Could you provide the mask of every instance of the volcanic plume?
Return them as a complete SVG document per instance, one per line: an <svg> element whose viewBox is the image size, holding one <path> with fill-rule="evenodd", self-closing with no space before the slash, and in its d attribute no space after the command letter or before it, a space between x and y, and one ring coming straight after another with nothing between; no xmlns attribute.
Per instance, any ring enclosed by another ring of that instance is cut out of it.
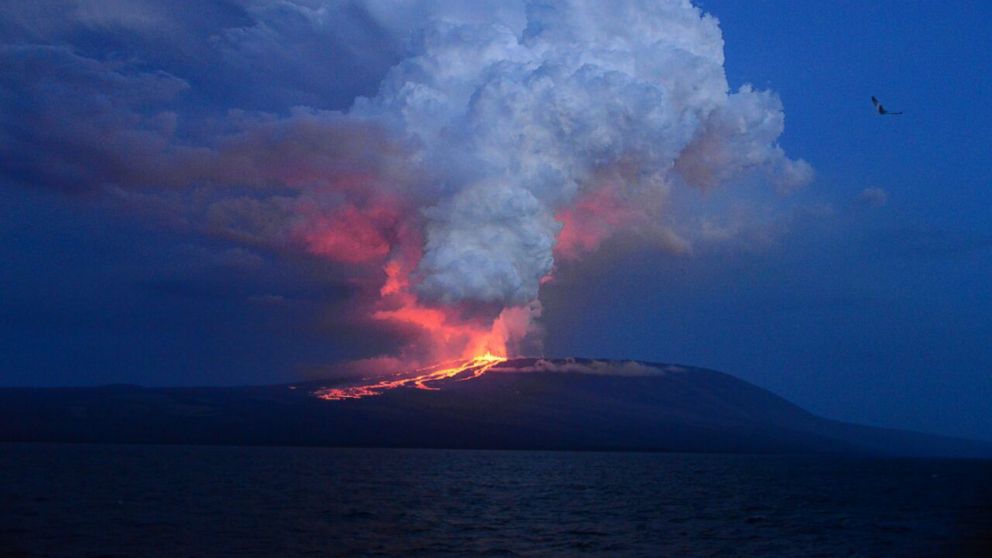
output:
<svg viewBox="0 0 992 558"><path fill-rule="evenodd" d="M415 8L369 0L361 13L396 53L371 94L355 97L346 110L324 110L321 99L286 93L289 108L271 112L229 106L202 119L196 111L181 111L181 100L213 82L148 69L154 60L134 63L50 44L6 45L0 57L21 79L0 78L0 92L17 108L18 124L0 141L21 178L67 191L96 191L175 224L258 250L301 251L334 263L335 272L358 291L344 318L397 333L402 345L368 361L377 370L406 370L451 361L472 363L483 354L503 357L539 352L540 292L560 267L596 251L611 237L628 234L655 237L672 250L688 251L699 232L682 220L672 194L678 189L713 189L751 175L785 192L810 180L813 171L805 161L788 159L776 141L784 129L783 107L775 94L744 85L732 92L724 72L723 40L717 20L685 0L576 0L507 2L495 7L479 3L418 3ZM261 3L248 11L255 24L212 34L204 51L222 50L214 73L264 64L285 45L278 38L307 38L306 32L285 34L286 19L330 35L337 49L355 35L347 17L332 6L317 8L281 2L277 10ZM258 82L224 94L246 102L278 96L284 83ZM314 80L334 88L322 68L308 68Z"/></svg>
<svg viewBox="0 0 992 558"><path fill-rule="evenodd" d="M664 236L686 246L691 241L674 228L667 199L673 187L715 188L757 168L779 186L793 187L809 180L812 171L805 162L788 160L775 142L783 128L782 107L774 94L745 87L730 93L723 68L722 40L717 21L686 2L630 2L619 8L599 2L533 2L526 6L524 25L515 27L497 17L487 21L434 20L416 33L408 57L389 71L374 98L358 98L342 120L378 131L395 146L375 164L416 169L415 178L391 182L373 176L356 189L351 181L328 181L326 188L342 196L341 203L306 228L305 241L312 252L351 264L382 266L383 282L370 313L374 319L411 327L415 336L403 355L422 363L448 359L471 359L481 354L512 355L533 330L533 320L540 315L539 288L553 277L556 265L596 250L607 237L633 230Z"/></svg>

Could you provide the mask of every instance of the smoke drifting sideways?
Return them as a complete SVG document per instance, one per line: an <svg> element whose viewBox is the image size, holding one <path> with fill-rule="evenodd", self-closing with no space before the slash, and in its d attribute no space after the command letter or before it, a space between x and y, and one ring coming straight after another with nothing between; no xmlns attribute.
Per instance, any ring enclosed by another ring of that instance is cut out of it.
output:
<svg viewBox="0 0 992 558"><path fill-rule="evenodd" d="M208 84L201 73L187 79L177 71L56 42L53 30L21 30L21 41L2 46L1 94L16 111L0 117L0 146L12 156L3 172L24 182L76 193L95 193L175 223L249 247L305 252L339 263L342 273L369 292L354 307L353 316L404 332L404 346L367 364L377 369L401 361L404 367L490 353L506 357L533 351L539 342L540 290L560 266L594 252L612 235L654 235L672 250L685 250L692 243L677 230L668 198L675 188L713 189L758 172L784 192L809 182L814 171L805 161L789 159L776 142L784 129L784 111L776 94L746 86L731 92L724 71L723 41L717 20L684 0L613 2L572 0L509 3L491 10L472 3L412 3L396 9L376 1L355 8L398 50L372 95L356 96L347 110L321 110L319 98L287 94L289 100L311 99L280 114L230 106L214 111L183 101ZM302 28L345 45L353 32L335 19L335 8L261 4L244 14L250 22L229 23L211 38L220 77L236 66L270 69L299 54L289 47ZM138 36L155 26L125 10L111 23L78 19L71 25L114 27Z"/></svg>

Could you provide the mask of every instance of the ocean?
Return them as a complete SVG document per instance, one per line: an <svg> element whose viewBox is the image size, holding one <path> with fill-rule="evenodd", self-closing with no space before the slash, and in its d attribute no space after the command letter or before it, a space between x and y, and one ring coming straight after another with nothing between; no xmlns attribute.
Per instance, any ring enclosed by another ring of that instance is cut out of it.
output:
<svg viewBox="0 0 992 558"><path fill-rule="evenodd" d="M0 557L84 557L509 556L992 556L992 461L916 460L810 456L303 448L24 444L1 444L0 449Z"/></svg>

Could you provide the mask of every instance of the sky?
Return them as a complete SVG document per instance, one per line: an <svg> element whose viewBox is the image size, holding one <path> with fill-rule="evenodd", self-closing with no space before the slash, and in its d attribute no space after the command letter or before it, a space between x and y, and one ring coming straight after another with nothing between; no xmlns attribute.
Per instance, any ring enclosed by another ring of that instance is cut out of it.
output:
<svg viewBox="0 0 992 558"><path fill-rule="evenodd" d="M356 363L386 368L475 350L478 338L514 353L674 362L718 369L759 385L827 418L992 440L992 230L990 69L988 7L981 3L899 3L733 2L633 2L604 12L603 3L507 3L213 2L192 5L93 0L76 2L0 2L0 240L0 385L225 385L284 382L330 375ZM904 115L883 117L872 112L871 94Z"/></svg>

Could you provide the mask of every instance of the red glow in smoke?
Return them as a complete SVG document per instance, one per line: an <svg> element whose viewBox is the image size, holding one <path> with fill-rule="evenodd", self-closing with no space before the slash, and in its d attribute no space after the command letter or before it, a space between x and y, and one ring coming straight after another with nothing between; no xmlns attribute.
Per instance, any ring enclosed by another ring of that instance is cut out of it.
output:
<svg viewBox="0 0 992 558"><path fill-rule="evenodd" d="M376 260L380 261L389 254L391 247L387 233L396 226L399 216L392 207L374 206L370 208L360 209L352 205L346 205L338 208L334 213L319 218L310 224L303 234L303 238L310 251L337 261L348 263L358 263Z"/></svg>
<svg viewBox="0 0 992 558"><path fill-rule="evenodd" d="M532 315L531 310L525 307L509 307L504 309L495 320L462 317L456 308L426 305L420 302L415 294L407 290L408 280L391 275L399 267L387 264L387 280L380 292L385 294L381 304L387 307L374 311L374 319L415 327L425 339L421 351L428 349L432 359L442 360L451 359L470 359L485 354L491 354L505 358L510 352L510 345L526 336Z"/></svg>
<svg viewBox="0 0 992 558"><path fill-rule="evenodd" d="M315 395L330 400L352 399L377 395L389 389L404 387L433 390L445 382L479 377L500 362L514 356L514 349L530 332L540 308L538 304L505 307L494 317L492 307L481 308L465 303L447 305L423 299L418 295L416 273L423 254L420 213L401 203L398 199L381 194L368 195L350 189L358 182L346 181L344 189L332 192L345 199L330 212L317 206L305 212L302 239L309 251L336 261L371 270L377 267L382 270L381 281L376 287L377 297L366 310L372 319L398 327L408 335L406 346L401 348L396 358L378 357L358 364L380 378L382 372L394 372L389 379L373 379L355 386L319 390ZM616 230L643 222L643 212L622 195L617 181L604 180L601 186L580 195L573 205L559 211L556 218L563 224L553 252L558 259L575 259L595 249ZM543 284L553 279L550 274L540 280Z"/></svg>
<svg viewBox="0 0 992 558"><path fill-rule="evenodd" d="M556 258L570 260L578 259L581 255L595 251L605 240L619 228L630 225L640 218L640 213L630 206L628 202L620 196L618 187L610 182L600 187L582 194L573 205L558 212L556 218L563 226L559 234L554 251Z"/></svg>
<svg viewBox="0 0 992 558"><path fill-rule="evenodd" d="M528 308L505 308L496 318L467 311L462 307L449 306L421 301L415 290L415 282L412 277L422 256L423 240L418 226L406 220L407 213L396 199L381 194L358 200L342 202L330 212L316 205L302 207L303 223L299 236L309 251L332 260L361 267L382 267L385 278L378 290L379 298L368 311L373 319L396 325L407 331L412 331L412 340L404 355L404 361L414 367L419 364L457 359L465 360L488 354L504 357L508 355L510 345L526 336L532 313ZM354 181L346 181L343 191L334 190L333 194L347 196Z"/></svg>

